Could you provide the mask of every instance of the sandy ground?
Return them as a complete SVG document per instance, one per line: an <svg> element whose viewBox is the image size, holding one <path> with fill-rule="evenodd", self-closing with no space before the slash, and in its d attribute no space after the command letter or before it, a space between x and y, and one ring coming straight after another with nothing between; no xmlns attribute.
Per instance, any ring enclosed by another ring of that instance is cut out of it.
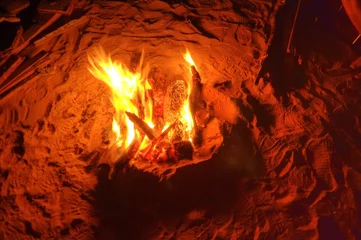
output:
<svg viewBox="0 0 361 240"><path fill-rule="evenodd" d="M302 64L292 55L284 65L279 58L285 55L279 51L277 37L270 47L271 34L274 30L278 4L261 1L244 1L240 3L209 1L190 1L186 4L151 1L147 3L98 2L90 5L83 17L84 23L45 43L41 47L49 53L38 66L38 75L3 98L0 103L1 122L0 137L0 239L274 239L360 239L361 189L360 82L350 64L358 57L348 46L337 40L324 42L328 34L322 33L323 40L312 36L306 41L295 41L301 48ZM143 47L145 51L145 61L149 63L160 93L184 71L182 55L186 46L189 49L209 90L214 114L221 120L233 124L232 132L224 135L224 144L211 160L179 169L173 177L160 182L157 176L131 168L117 174L113 180L107 180L109 167L94 167L108 147L112 137L110 130L114 110L109 100L110 93L108 88L88 72L86 51L99 43L117 59L132 67ZM346 59L336 52L331 58L326 49L341 49ZM301 34L321 33L320 29L310 29L306 27ZM272 56L261 69L268 47ZM306 46L313 45L313 51L306 52ZM357 70L361 65L356 61L352 67ZM262 78L257 78L260 71Z"/></svg>

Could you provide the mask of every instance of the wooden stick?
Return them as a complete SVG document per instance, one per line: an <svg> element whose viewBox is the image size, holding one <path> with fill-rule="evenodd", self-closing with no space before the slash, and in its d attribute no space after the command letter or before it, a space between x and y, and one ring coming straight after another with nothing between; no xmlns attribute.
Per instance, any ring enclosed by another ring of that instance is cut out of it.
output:
<svg viewBox="0 0 361 240"><path fill-rule="evenodd" d="M355 44L361 36L361 34L359 34L354 40L352 44Z"/></svg>
<svg viewBox="0 0 361 240"><path fill-rule="evenodd" d="M343 5L342 4L338 10L339 13L343 8Z"/></svg>
<svg viewBox="0 0 361 240"><path fill-rule="evenodd" d="M25 59L25 57L12 56L12 58L17 59L15 60L14 60L10 58L11 63L12 62L8 69L6 69L0 77L0 87L5 81L16 69ZM12 60L14 61L11 61Z"/></svg>
<svg viewBox="0 0 361 240"><path fill-rule="evenodd" d="M33 45L37 46L41 45L54 38L68 31L68 29L73 27L77 27L83 24L87 24L90 20L91 19L86 16L82 16L81 18L73 20L69 22L55 30L50 33L49 33L40 39L35 41ZM60 14L58 13L53 16L57 16Z"/></svg>
<svg viewBox="0 0 361 240"><path fill-rule="evenodd" d="M153 129L150 128L144 121L134 114L126 111L125 112L128 117L138 128L141 131L151 140L154 140L156 138L154 133Z"/></svg>
<svg viewBox="0 0 361 240"><path fill-rule="evenodd" d="M126 152L127 158L131 159L134 158L138 151L144 139L144 135L138 140L134 139L130 145L129 146Z"/></svg>
<svg viewBox="0 0 361 240"><path fill-rule="evenodd" d="M13 50L13 54L16 54L23 50L24 48L28 46L31 40L32 40L42 32L58 20L59 20L62 15L63 14L56 13L58 14L55 14L40 28L30 37L22 44L15 49Z"/></svg>
<svg viewBox="0 0 361 240"><path fill-rule="evenodd" d="M198 72L195 67L196 66L191 66L192 78L192 89L189 98L189 105L193 120L194 124L195 127L196 125L195 116L198 103L201 99L202 87L202 85L199 73Z"/></svg>
<svg viewBox="0 0 361 240"><path fill-rule="evenodd" d="M31 59L26 60L7 78L6 82L1 83L0 88L0 98L4 97L5 96L11 91L15 88L29 80L32 77L30 76L34 76L39 79L40 75L36 74L37 66L38 66L40 61L46 56L47 56L47 52L41 51L41 52Z"/></svg>
<svg viewBox="0 0 361 240"><path fill-rule="evenodd" d="M176 121L168 127L168 128L161 133L157 139L157 142L159 142L163 140L168 134L176 125L178 122L178 120L174 120Z"/></svg>
<svg viewBox="0 0 361 240"><path fill-rule="evenodd" d="M191 66L192 78L192 87L191 92L189 98L189 103L190 111L192 116L194 131L193 142L195 146L199 146L202 144L202 140L200 128L203 126L198 126L196 119L196 114L198 110L202 109L207 107L202 95L203 84L201 83L201 79L199 74L195 66Z"/></svg>
<svg viewBox="0 0 361 240"><path fill-rule="evenodd" d="M298 0L298 4L296 10L295 16L294 17L293 24L291 30L291 31L288 42L287 49L286 48L287 53L288 53L292 52L290 51L291 43L293 39L294 30L298 16L301 0Z"/></svg>

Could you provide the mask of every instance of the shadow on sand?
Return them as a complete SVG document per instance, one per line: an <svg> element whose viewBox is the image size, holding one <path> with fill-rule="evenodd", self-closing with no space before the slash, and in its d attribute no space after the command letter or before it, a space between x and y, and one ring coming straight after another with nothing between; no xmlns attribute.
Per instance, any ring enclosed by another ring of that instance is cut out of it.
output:
<svg viewBox="0 0 361 240"><path fill-rule="evenodd" d="M152 239L158 233L160 223L168 223L175 228L191 210L200 209L206 212L208 218L216 217L228 212L237 202L241 187L241 180L247 177L259 175L262 168L260 164L260 158L253 155L253 147L250 135L245 124L241 122L233 128L231 135L225 139L223 148L210 160L199 164L188 166L178 170L170 179L159 182L158 178L150 174L131 168L124 171L119 171L112 180L108 180L109 167L103 167L98 173L99 181L96 191L96 202L94 207L100 219L100 224L96 234L97 239Z"/></svg>

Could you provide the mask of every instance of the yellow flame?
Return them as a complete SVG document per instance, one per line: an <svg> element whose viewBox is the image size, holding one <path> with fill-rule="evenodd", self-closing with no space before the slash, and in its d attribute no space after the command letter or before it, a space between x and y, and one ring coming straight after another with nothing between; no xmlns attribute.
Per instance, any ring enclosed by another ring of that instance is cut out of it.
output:
<svg viewBox="0 0 361 240"><path fill-rule="evenodd" d="M183 54L183 56L187 63L188 63L192 66L195 66L196 68L196 65L189 51L188 52L188 48L185 54Z"/></svg>
<svg viewBox="0 0 361 240"><path fill-rule="evenodd" d="M192 89L192 79L191 81L187 81L188 85L188 97L184 104L182 111L183 123L186 127L186 132L188 136L188 140L192 142L192 136L194 127L194 123L192 115L190 109L189 103L189 99ZM188 49L187 50L185 54L183 54L183 57L187 63L191 66L195 67L195 69L197 69L196 65ZM190 72L192 76L192 71L190 67Z"/></svg>
<svg viewBox="0 0 361 240"><path fill-rule="evenodd" d="M170 124L169 123L165 123L165 124L162 129L162 133L163 132L169 128Z"/></svg>
<svg viewBox="0 0 361 240"><path fill-rule="evenodd" d="M135 131L134 124L128 118L125 113L127 111L135 114L140 117L141 112L146 123L152 123L153 108L151 100L148 100L147 91L151 89L150 84L145 80L143 75L139 72L133 73L123 64L115 62L108 56L107 56L102 48L99 48L88 54L88 60L91 66L88 69L93 76L107 84L110 88L112 92L112 98L111 100L116 111L116 114L112 124L112 129L116 136L116 144L119 146L128 147L137 135ZM145 109L140 111L140 106Z"/></svg>
<svg viewBox="0 0 361 240"><path fill-rule="evenodd" d="M115 119L116 118L113 118L112 127L112 129L116 136L115 142L119 148L122 144L123 144L123 142L121 138L120 131L120 127Z"/></svg>
<svg viewBox="0 0 361 240"><path fill-rule="evenodd" d="M182 111L183 124L185 125L186 129L185 129L187 136L188 140L192 142L192 133L193 127L194 125L192 116L190 110L189 106L189 102L188 100L184 103Z"/></svg>

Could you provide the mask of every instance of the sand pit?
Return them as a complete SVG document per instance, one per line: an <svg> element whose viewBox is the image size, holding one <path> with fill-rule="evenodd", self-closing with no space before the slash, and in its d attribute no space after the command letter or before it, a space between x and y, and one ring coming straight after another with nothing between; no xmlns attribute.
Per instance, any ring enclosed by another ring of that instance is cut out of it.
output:
<svg viewBox="0 0 361 240"><path fill-rule="evenodd" d="M1 82L0 123L0 239L248 239L343 239L358 239L361 235L360 223L361 177L360 81L358 76L361 65L353 48L320 26L307 24L307 17L303 16L293 43L299 51L296 55L285 53L285 42L279 25L293 20L281 11L295 6L289 4L280 10L283 1L130 1L126 2L106 1L78 1L78 5L42 5L40 10L53 15L47 19L62 19L54 27L24 42L13 43L16 69L31 60L35 63L22 76ZM134 70L144 49L144 61L150 65L149 80L153 86L155 103L154 111L157 121L174 120L178 115L166 115L174 105L168 96L172 94L169 89L178 84L181 88L180 76L188 76L189 72L182 55L186 49L190 50L204 84L203 95L215 118L211 123L218 132L204 132L217 148L203 161L183 161L162 172L154 163L124 162L114 167L106 164L114 137L111 128L115 110L110 100L111 90L89 72L88 52L99 45L116 60ZM344 50L342 55L335 51L333 55L327 51L337 47ZM4 61L12 54L4 50L1 55ZM67 23L61 23L68 13ZM311 36L306 41L299 36ZM12 82L21 78L17 85Z"/></svg>

